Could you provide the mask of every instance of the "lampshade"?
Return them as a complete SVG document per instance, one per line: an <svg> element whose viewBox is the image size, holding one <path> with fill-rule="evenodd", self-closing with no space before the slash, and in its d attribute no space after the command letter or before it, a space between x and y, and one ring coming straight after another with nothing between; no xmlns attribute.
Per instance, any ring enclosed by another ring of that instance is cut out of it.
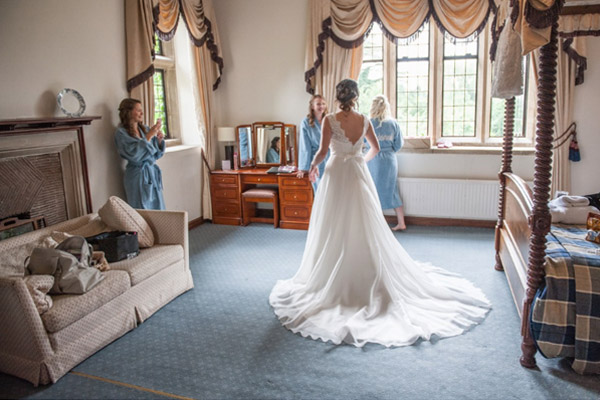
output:
<svg viewBox="0 0 600 400"><path fill-rule="evenodd" d="M235 129L232 127L218 127L218 141L225 142L231 142L235 141Z"/></svg>

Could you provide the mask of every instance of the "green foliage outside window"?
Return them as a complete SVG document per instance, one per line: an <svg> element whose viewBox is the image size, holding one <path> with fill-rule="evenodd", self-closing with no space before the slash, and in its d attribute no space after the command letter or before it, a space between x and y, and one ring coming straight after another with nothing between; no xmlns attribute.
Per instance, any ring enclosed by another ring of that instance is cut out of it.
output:
<svg viewBox="0 0 600 400"><path fill-rule="evenodd" d="M154 82L154 99L155 105L154 120L162 119L162 125L161 129L166 138L169 138L169 134L167 116L168 115L167 110L165 90L164 79L164 71L160 69L156 69L153 76Z"/></svg>

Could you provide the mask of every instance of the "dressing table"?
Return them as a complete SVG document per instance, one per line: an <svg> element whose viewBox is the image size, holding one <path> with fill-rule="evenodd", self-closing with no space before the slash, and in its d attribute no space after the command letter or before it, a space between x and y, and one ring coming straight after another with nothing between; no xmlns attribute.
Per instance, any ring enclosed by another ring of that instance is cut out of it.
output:
<svg viewBox="0 0 600 400"><path fill-rule="evenodd" d="M267 173L271 167L296 166L298 157L296 127L279 122L258 122L248 125L241 125L236 128L237 161L238 169L211 171L211 193L214 224L243 225L244 209L242 202L242 193L251 188L273 188L278 192L279 228L308 229L313 199L313 190L308 177L297 178L294 173Z"/></svg>

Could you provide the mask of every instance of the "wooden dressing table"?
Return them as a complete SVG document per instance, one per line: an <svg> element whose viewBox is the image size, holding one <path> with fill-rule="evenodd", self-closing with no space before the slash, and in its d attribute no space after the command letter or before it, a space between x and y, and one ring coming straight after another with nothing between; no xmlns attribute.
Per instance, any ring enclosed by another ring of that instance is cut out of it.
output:
<svg viewBox="0 0 600 400"><path fill-rule="evenodd" d="M211 172L211 193L214 224L242 225L242 208L241 195L243 191L258 185L267 185L278 188L279 202L280 228L308 230L313 198L313 190L308 177L298 178L293 173L279 174L268 174L265 168L252 168L226 171L220 170Z"/></svg>

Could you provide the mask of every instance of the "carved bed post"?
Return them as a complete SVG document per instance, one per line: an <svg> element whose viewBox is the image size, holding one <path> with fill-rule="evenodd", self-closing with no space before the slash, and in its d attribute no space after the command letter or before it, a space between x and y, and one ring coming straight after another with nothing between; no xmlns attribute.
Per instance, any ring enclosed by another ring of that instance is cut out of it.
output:
<svg viewBox="0 0 600 400"><path fill-rule="evenodd" d="M498 214L498 220L495 229L495 249L496 253L495 257L496 261L495 269L499 271L503 270L501 259L499 253L501 231L505 214L505 202L506 180L505 173L512 173L512 159L513 141L514 127L515 105L515 98L505 99L504 131L503 138L502 163L501 169L498 175L500 183Z"/></svg>
<svg viewBox="0 0 600 400"><path fill-rule="evenodd" d="M552 144L553 140L557 65L557 34L558 24L556 19L552 25L550 42L541 48L539 64L538 99L536 134L536 152L533 197L533 208L529 223L532 232L530 238L526 297L523 305L522 322L522 333L523 338L521 346L522 354L520 361L522 366L532 368L536 366L535 356L536 350L533 340L530 335L529 322L529 313L534 296L544 277L543 263L545 258L546 236L550 229L551 219L548 207L550 195L552 151Z"/></svg>

